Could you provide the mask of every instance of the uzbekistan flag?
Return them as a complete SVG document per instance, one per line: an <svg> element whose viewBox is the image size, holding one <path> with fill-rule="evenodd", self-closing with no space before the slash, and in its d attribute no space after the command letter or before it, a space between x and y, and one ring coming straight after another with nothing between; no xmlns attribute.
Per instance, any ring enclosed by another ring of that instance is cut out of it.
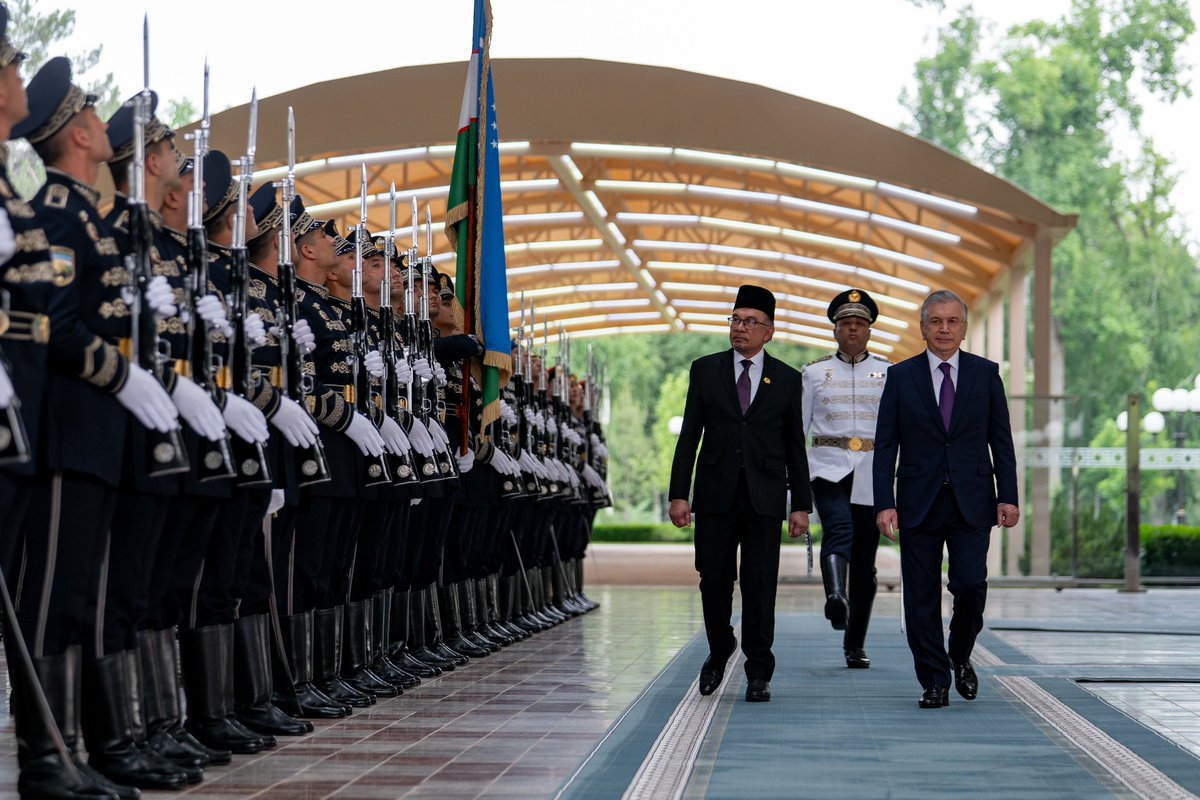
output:
<svg viewBox="0 0 1200 800"><path fill-rule="evenodd" d="M510 334L498 149L499 137L489 51L491 28L491 9L488 0L475 0L472 50L461 109L448 203L445 230L457 255L456 296L464 311L463 331L477 336L485 347L481 365L473 362L471 370L483 389L483 426L499 418L499 395L511 372Z"/></svg>

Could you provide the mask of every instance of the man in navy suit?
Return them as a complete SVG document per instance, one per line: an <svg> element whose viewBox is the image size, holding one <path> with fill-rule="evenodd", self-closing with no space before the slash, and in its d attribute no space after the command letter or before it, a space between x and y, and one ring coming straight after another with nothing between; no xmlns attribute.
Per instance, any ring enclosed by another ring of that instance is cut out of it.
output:
<svg viewBox="0 0 1200 800"><path fill-rule="evenodd" d="M903 525L901 564L908 643L914 657L916 675L924 690L918 706L931 709L946 706L952 669L956 690L967 700L976 698L978 679L969 661L977 633L982 629L987 583L986 560L992 525L1011 527L1019 520L1016 464L1006 399L997 364L959 349L967 331L967 307L955 293L943 290L928 295L921 308L921 330L928 350L890 368L881 400L875 440L874 489L877 524L882 534L895 541ZM941 607L941 566L943 546L949 553L949 589L954 599L948 647L943 646Z"/></svg>
<svg viewBox="0 0 1200 800"><path fill-rule="evenodd" d="M683 422L674 456L670 484L670 518L677 527L686 527L696 515L695 546L706 632L711 651L700 672L699 692L712 695L723 679L726 663L738 647L730 624L734 577L739 577L743 602L743 651L746 656L747 702L769 701L769 682L773 673L774 611L783 519L789 518L789 536L798 537L808 530L811 499L801 411L801 373L766 353L763 347L774 336L774 294L756 285L740 286L729 323L732 349L702 357L692 363ZM691 504L687 498L694 464L695 481ZM741 546L741 571L737 576L737 550Z"/></svg>

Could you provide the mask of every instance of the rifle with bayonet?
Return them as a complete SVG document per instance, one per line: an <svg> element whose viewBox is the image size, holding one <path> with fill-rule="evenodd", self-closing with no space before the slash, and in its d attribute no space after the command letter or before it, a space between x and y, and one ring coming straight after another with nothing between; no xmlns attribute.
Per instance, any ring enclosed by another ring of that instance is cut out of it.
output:
<svg viewBox="0 0 1200 800"><path fill-rule="evenodd" d="M280 337L282 382L288 397L309 412L307 398L309 384L304 373L304 355L293 340L295 324L299 317L295 268L292 258L292 240L290 216L288 210L295 195L295 126L293 109L288 107L288 167L285 179L281 182L282 228L279 234L278 279L283 300L277 310L277 318L281 332ZM302 486L331 480L322 441L318 438L313 446L294 449L298 485Z"/></svg>
<svg viewBox="0 0 1200 800"><path fill-rule="evenodd" d="M381 350L386 370L381 387L384 413L400 425L405 432L411 430L412 421L411 414L401 406L399 384L395 366L397 361L396 344L397 333L395 316L392 306L392 266L395 260L396 197L395 184L390 185L389 206L389 226L384 238L384 273L380 293L380 308ZM411 484L419 481L418 471L413 462L413 453L391 454L390 459L394 485Z"/></svg>
<svg viewBox="0 0 1200 800"><path fill-rule="evenodd" d="M186 305L194 311L187 318L188 359L192 378L209 396L215 406L220 407L221 402L213 344L214 327L194 312L195 302L209 292L209 266L206 234L203 223L204 207L204 159L207 152L210 126L208 103L209 69L206 62L204 72L204 111L199 128L189 136L194 143L193 186L188 195L188 204ZM232 478L235 474L231 437L227 430L218 440L200 439L199 446L200 463L196 467L198 481L203 482Z"/></svg>
<svg viewBox="0 0 1200 800"><path fill-rule="evenodd" d="M251 99L247 151L238 161L238 188L231 247L231 317L233 332L230 344L231 388L237 394L246 398L263 377L252 369L252 355L253 345L245 334L245 321L249 314L249 275L246 236L247 198L255 164L257 118L257 95L254 89ZM253 487L271 485L272 479L263 445L259 442L247 442L239 437L233 437L233 450L238 473L236 484L242 487ZM207 120L207 93L205 103L205 117Z"/></svg>
<svg viewBox="0 0 1200 800"><path fill-rule="evenodd" d="M130 295L132 357L140 367L150 372L162 383L164 378L163 365L167 358L158 335L158 322L152 309L148 308L145 293L153 277L151 253L153 246L153 230L145 193L145 129L151 118L151 94L149 88L148 18L144 23L144 87L133 99L133 131L134 153L129 166L128 199L130 248L127 265L132 290ZM151 429L146 429L147 473L151 478L188 471L189 467L181 429L176 427L165 433Z"/></svg>
<svg viewBox="0 0 1200 800"><path fill-rule="evenodd" d="M20 409L20 400L14 392L10 403L0 416L0 465L19 464L29 461L32 455L28 435ZM7 325L10 318L11 296L7 290L0 289L0 323ZM10 377L14 374L12 365L0 349L0 365Z"/></svg>
<svg viewBox="0 0 1200 800"><path fill-rule="evenodd" d="M361 169L360 200L360 218L355 230L355 267L352 275L351 308L351 322L353 350L352 367L355 410L368 419L372 420L371 381L365 362L370 349L368 330L368 318L366 302L363 291L363 255L367 230L366 168L364 163ZM387 452L376 455L364 455L365 477L364 486L372 486L392 483L392 478L388 464Z"/></svg>
<svg viewBox="0 0 1200 800"><path fill-rule="evenodd" d="M406 260L407 264L405 286L405 311L402 328L404 355L411 369L419 357L419 327L415 295L415 273L424 269L418 251L417 203L414 196L412 204L411 246L408 250ZM413 375L406 388L405 408L409 413L410 431L412 425L423 424L427 417L422 412L426 404L425 395L429 390L418 376ZM422 482L432 482L442 479L436 458L414 451L413 455L419 478Z"/></svg>
<svg viewBox="0 0 1200 800"><path fill-rule="evenodd" d="M422 262L422 290L418 336L419 351L432 367L436 363L433 344L433 328L429 310L429 278L433 271L432 250L432 223L430 210L427 205L426 239L427 243L426 254ZM445 403L440 397L435 386L431 385L425 396L425 403L422 410L424 414L423 418L428 426L431 416L438 427L442 426L447 411ZM446 444L435 437L435 456L439 474L444 481L458 478L457 460L452 457ZM460 404L460 414L467 415L469 411L465 402ZM469 441L465 446L470 447Z"/></svg>
<svg viewBox="0 0 1200 800"><path fill-rule="evenodd" d="M526 493L532 498L541 495L541 484L536 473L529 470L527 462L521 464L521 456L535 452L536 445L532 440L533 433L523 410L528 407L528 391L530 371L525 363L528 350L524 345L526 315L524 291L520 298L520 316L516 339L517 345L517 355L514 366L514 395L517 400L517 407L513 409L517 414L516 432L518 462L521 468L521 480Z"/></svg>

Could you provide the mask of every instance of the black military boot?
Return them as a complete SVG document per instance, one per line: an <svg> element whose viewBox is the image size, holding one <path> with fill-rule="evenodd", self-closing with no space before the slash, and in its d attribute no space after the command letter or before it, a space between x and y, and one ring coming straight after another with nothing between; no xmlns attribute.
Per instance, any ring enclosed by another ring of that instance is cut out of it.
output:
<svg viewBox="0 0 1200 800"><path fill-rule="evenodd" d="M441 597L443 590L432 584L426 591L428 618L428 626L427 630L430 649L437 655L459 667L464 666L471 660L466 654L452 647L447 643L448 631L444 630ZM450 614L449 607L445 613Z"/></svg>
<svg viewBox="0 0 1200 800"><path fill-rule="evenodd" d="M583 609L574 605L570 598L570 590L567 584L562 562L555 562L549 569L551 607L560 614L567 618L577 616L583 613Z"/></svg>
<svg viewBox="0 0 1200 800"><path fill-rule="evenodd" d="M165 673L165 665L159 655L158 631L138 631L137 636L141 702L147 745L162 757L185 769L192 770L206 766L212 762L205 749L197 749L179 741L172 735L171 730L177 719L171 715L171 710L178 707L178 698L172 703L168 693L177 691L177 684L174 676L168 677ZM173 669L174 663L173 657L169 663Z"/></svg>
<svg viewBox="0 0 1200 800"><path fill-rule="evenodd" d="M479 610L480 624L485 634L502 647L506 647L516 642L518 638L502 627L497 598L492 589L495 574L491 574L475 581L477 593L477 606Z"/></svg>
<svg viewBox="0 0 1200 800"><path fill-rule="evenodd" d="M79 647L70 648L67 653L33 659L36 675L26 675L14 667L22 657L13 650L16 645L12 633L5 631L5 643L13 684L10 703L15 723L19 770L18 791L20 798L34 797L61 800L99 800L103 798L122 798L134 800L141 795L135 787L117 787L77 762L74 753L78 738ZM33 689L22 684L40 681L50 712L49 719L36 702Z"/></svg>
<svg viewBox="0 0 1200 800"><path fill-rule="evenodd" d="M391 656L392 644L394 640L394 627L392 621L393 597L391 589L382 589L374 592L370 601L370 614L372 621L370 629L371 640L369 649L370 669L378 676L401 690L412 688L420 683L420 677L401 668Z"/></svg>
<svg viewBox="0 0 1200 800"><path fill-rule="evenodd" d="M317 609L314 613L314 686L334 701L356 708L364 708L375 704L375 696L362 690L343 679L340 673L343 668L344 650L346 643L346 631L342 605L326 609Z"/></svg>
<svg viewBox="0 0 1200 800"><path fill-rule="evenodd" d="M117 783L147 789L181 789L188 784L187 772L160 757L147 747L143 749L134 741L131 729L125 653L114 653L89 661L84 668L84 691L88 699L83 716L84 737L89 756L89 765L109 779Z"/></svg>
<svg viewBox="0 0 1200 800"><path fill-rule="evenodd" d="M425 632L422 592L409 590L403 593L404 633L404 646L399 662L405 669L422 678L431 678L442 674L443 669L433 663L433 660L443 661L425 647ZM453 665L446 662L450 666L453 670Z"/></svg>
<svg viewBox="0 0 1200 800"><path fill-rule="evenodd" d="M464 638L490 653L499 651L502 647L490 638L486 634L480 627L482 619L480 615L474 579L467 579L457 584L457 592L462 615L463 633Z"/></svg>
<svg viewBox="0 0 1200 800"><path fill-rule="evenodd" d="M519 592L515 590L515 576L507 576L493 575L489 588L491 598L490 602L495 604L498 610L498 626L516 640L523 640L529 637L531 633L518 625L516 621L519 611L519 606L518 602Z"/></svg>
<svg viewBox="0 0 1200 800"><path fill-rule="evenodd" d="M480 646L466 636L463 626L463 618L461 600L456 583L438 589L440 608L444 613L442 620L444 627L444 641L452 649L470 658L483 658L490 654L490 650Z"/></svg>
<svg viewBox="0 0 1200 800"><path fill-rule="evenodd" d="M843 643L845 660L848 668L857 669L866 669L870 667L870 660L865 652L864 645L877 587L874 567L869 582L860 580L851 586L849 616ZM862 582L862 586L856 585Z"/></svg>
<svg viewBox="0 0 1200 800"><path fill-rule="evenodd" d="M371 631L371 618L365 601L350 602L343 606L342 647L342 658L341 665L343 681L359 692L374 698L385 698L398 696L400 690L377 675L369 668L369 649L372 638Z"/></svg>
<svg viewBox="0 0 1200 800"><path fill-rule="evenodd" d="M153 641L156 676L162 679L158 698L164 717L165 733L186 750L193 751L206 757L209 765L230 764L232 753L227 749L208 747L199 741L184 727L180 702L180 671L176 648L176 639L174 627L151 632L147 644ZM159 753L164 753L171 748L168 743L163 742ZM150 741L153 747L159 734L152 731Z"/></svg>
<svg viewBox="0 0 1200 800"><path fill-rule="evenodd" d="M131 734L135 743L143 750L152 753L162 760L175 765L185 772L189 785L202 782L204 775L201 763L184 763L164 755L148 743L147 725L144 714L143 692L144 680L141 674L139 653L136 649L123 652L130 727ZM157 702L157 695L153 700Z"/></svg>
<svg viewBox="0 0 1200 800"><path fill-rule="evenodd" d="M538 571L538 581L541 592L540 598L539 613L552 620L556 625L569 619L569 615L558 610L554 605L554 565L544 565Z"/></svg>
<svg viewBox="0 0 1200 800"><path fill-rule="evenodd" d="M846 630L849 605L846 592L849 563L843 556L831 554L821 557L822 577L826 594L825 615L835 630Z"/></svg>
<svg viewBox="0 0 1200 800"><path fill-rule="evenodd" d="M291 716L316 719L333 719L348 716L351 712L351 707L334 701L314 686L313 617L311 612L280 617L281 630L285 651L282 655L290 672L290 678L282 669L278 669L274 681L275 689L272 695L272 702Z"/></svg>
<svg viewBox="0 0 1200 800"><path fill-rule="evenodd" d="M390 620L389 635L386 653L394 659L401 657L408 647L408 633L407 624L408 605L411 601L409 593L391 588L386 590L391 604L389 620Z"/></svg>
<svg viewBox="0 0 1200 800"><path fill-rule="evenodd" d="M538 617L534 612L534 596L532 586L529 580L530 570L525 570L510 578L511 585L510 589L514 594L518 608L518 612L515 622L522 629L532 634L546 630L551 626L549 622Z"/></svg>
<svg viewBox="0 0 1200 800"><path fill-rule="evenodd" d="M584 592L585 558L581 557L574 560L574 566L576 578L576 587L580 600L587 606L589 611L597 609L601 606L599 603L586 596Z"/></svg>
<svg viewBox="0 0 1200 800"><path fill-rule="evenodd" d="M252 754L260 752L270 743L262 737L247 731L232 720L231 715L233 639L232 625L211 625L180 632L180 648L183 670L183 682L187 705L187 718L183 726L197 739L208 746L227 749L236 754Z"/></svg>
<svg viewBox="0 0 1200 800"><path fill-rule="evenodd" d="M270 643L268 636L269 617L263 614L238 618L233 625L234 661L233 713L238 722L254 733L273 736L300 736L313 731L312 723L291 717L271 703Z"/></svg>
<svg viewBox="0 0 1200 800"><path fill-rule="evenodd" d="M443 672L453 671L458 665L434 651L437 646L432 637L433 615L429 607L429 590L413 590L412 597L410 639L414 642L410 650L416 659ZM440 620L437 633L440 637Z"/></svg>

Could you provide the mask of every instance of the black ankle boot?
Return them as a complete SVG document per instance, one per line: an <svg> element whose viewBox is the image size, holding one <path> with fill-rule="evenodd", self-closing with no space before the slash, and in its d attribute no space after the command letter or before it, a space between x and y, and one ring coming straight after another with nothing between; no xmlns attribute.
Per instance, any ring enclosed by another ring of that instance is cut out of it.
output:
<svg viewBox="0 0 1200 800"><path fill-rule="evenodd" d="M293 718L271 703L270 645L268 636L270 620L266 614L238 618L234 624L234 716L244 727L255 733L268 735L301 736L313 730L312 723Z"/></svg>

